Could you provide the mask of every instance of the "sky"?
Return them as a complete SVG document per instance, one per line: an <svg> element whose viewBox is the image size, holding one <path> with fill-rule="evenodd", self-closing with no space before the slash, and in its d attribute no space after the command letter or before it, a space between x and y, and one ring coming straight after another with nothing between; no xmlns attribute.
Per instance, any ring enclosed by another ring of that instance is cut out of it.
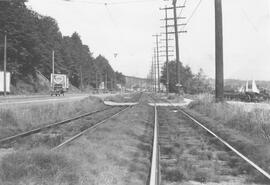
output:
<svg viewBox="0 0 270 185"><path fill-rule="evenodd" d="M155 38L151 35L163 33L165 28L159 28L165 23L159 19L164 18L165 12L158 8L171 5L171 1L165 2L161 0L72 0L71 2L64 0L28 0L27 6L43 15L50 16L57 20L62 35L70 35L74 32L78 32L84 44L88 45L95 57L101 54L107 58L114 69L130 76L146 77L150 70L153 52L155 45ZM224 72L225 78L233 78L245 80L270 80L270 0L223 0L223 18L224 52ZM214 0L186 0L186 6L183 10L182 15L187 18L179 23L184 23L189 20L187 26L180 28L187 31L187 33L181 34L179 39L180 47L180 60L185 65L189 65L195 74L201 67L206 75L213 78L215 75L215 45ZM190 20L190 17L198 4L199 6ZM178 4L182 5L185 0L177 0ZM171 41L169 45L174 46L174 41ZM164 62L165 58L161 58L161 63ZM172 17L171 10L168 15ZM177 13L180 14L180 8ZM162 38L166 37L162 34ZM173 55L170 59L174 59Z"/></svg>

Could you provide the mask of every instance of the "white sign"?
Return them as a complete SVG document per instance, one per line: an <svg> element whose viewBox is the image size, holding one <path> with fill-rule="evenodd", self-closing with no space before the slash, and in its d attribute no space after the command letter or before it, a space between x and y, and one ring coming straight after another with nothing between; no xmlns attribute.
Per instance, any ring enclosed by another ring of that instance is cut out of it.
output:
<svg viewBox="0 0 270 185"><path fill-rule="evenodd" d="M0 92L4 92L4 72L2 71L0 71ZM6 72L6 92L10 92L10 82L11 78L10 80L11 75L10 77L10 72Z"/></svg>
<svg viewBox="0 0 270 185"><path fill-rule="evenodd" d="M99 86L99 89L105 89L105 83L103 82L101 82Z"/></svg>
<svg viewBox="0 0 270 185"><path fill-rule="evenodd" d="M68 88L69 84L69 81L67 75L63 74L51 74L51 84L53 88L54 84L62 84L63 88Z"/></svg>

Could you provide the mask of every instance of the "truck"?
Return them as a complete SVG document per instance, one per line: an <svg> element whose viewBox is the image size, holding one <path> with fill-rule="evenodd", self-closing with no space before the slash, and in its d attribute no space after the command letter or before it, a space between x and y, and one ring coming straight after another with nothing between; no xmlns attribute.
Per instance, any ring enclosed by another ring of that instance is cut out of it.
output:
<svg viewBox="0 0 270 185"><path fill-rule="evenodd" d="M10 93L10 88L11 76L10 72L6 72L6 93ZM4 71L0 71L0 93L3 94L4 92Z"/></svg>
<svg viewBox="0 0 270 185"><path fill-rule="evenodd" d="M67 76L68 75L62 74L51 74L51 89L50 93L52 97L53 95L57 96L60 96L62 93L63 97L66 91L67 93L69 86L69 80Z"/></svg>

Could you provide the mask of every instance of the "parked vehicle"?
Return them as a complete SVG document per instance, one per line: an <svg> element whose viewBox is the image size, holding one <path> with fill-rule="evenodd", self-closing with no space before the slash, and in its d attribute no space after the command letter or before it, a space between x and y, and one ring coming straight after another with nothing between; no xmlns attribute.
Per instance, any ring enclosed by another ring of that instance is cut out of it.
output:
<svg viewBox="0 0 270 185"><path fill-rule="evenodd" d="M69 80L67 76L68 75L62 74L51 74L51 89L50 93L52 97L53 95L57 96L60 96L62 94L64 97L64 93L68 91L69 85Z"/></svg>

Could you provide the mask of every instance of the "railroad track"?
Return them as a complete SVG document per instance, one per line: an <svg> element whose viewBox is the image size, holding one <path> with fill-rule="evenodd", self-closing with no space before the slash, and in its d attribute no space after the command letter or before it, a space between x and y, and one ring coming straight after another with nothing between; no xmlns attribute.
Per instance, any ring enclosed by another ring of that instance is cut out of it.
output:
<svg viewBox="0 0 270 185"><path fill-rule="evenodd" d="M49 146L52 150L56 150L69 143L73 141L87 132L94 129L101 124L119 115L123 112L129 108L134 106L114 106L112 107L107 107L103 109L87 113L68 119L58 122L37 128L27 131L11 136L0 139L0 148L8 148L12 147L16 144L17 145L21 145L27 143L35 142L35 145L39 143L38 139L44 135L46 140L52 140L52 142L45 141L51 146ZM136 93L132 98L138 101L141 99L142 93ZM54 138L46 137L51 135L56 136L58 141L55 144L54 140L57 140L53 137ZM30 137L34 137L37 136L36 141L32 141Z"/></svg>
<svg viewBox="0 0 270 185"><path fill-rule="evenodd" d="M45 135L49 135L51 133L58 136L61 136L62 139L66 139L63 137L70 137L70 135L75 135L79 132L82 132L87 129L94 126L94 125L98 124L104 120L108 119L112 117L119 112L120 112L128 107L126 106L117 107L119 106L115 107L108 107L104 109L91 112L87 113L68 119L58 122L41 127L11 136L10 137L2 138L0 141L0 147L5 148L9 148L15 144L20 144L25 142L29 142L29 137L31 137L35 136L39 134L45 133Z"/></svg>
<svg viewBox="0 0 270 185"><path fill-rule="evenodd" d="M3 144L17 139L28 136L35 134L48 129L57 127L61 125L66 124L79 119L84 118L84 117L93 115L97 113L103 112L103 111L111 109L113 107L109 107L101 110L99 110L92 112L86 113L72 118L66 119L62 121L51 124L37 128L27 131L10 136L3 138L0 139L0 147Z"/></svg>
<svg viewBox="0 0 270 185"><path fill-rule="evenodd" d="M129 109L135 106L136 105L131 105L127 106L121 106L125 108L121 109L115 113L109 116L104 118L104 119L98 121L84 129L80 132L74 135L68 139L56 146L51 149L53 150L57 150L62 147L70 143L86 133L94 129L100 125L113 118L118 116L122 113L128 109ZM141 93L136 93L133 98L137 101L139 102L141 98L143 93L139 92Z"/></svg>
<svg viewBox="0 0 270 185"><path fill-rule="evenodd" d="M149 178L147 182L147 185L159 185L160 183L160 150L158 140L159 134L158 121L157 108L155 104L154 109L154 130L152 151L151 162L151 166L150 171Z"/></svg>
<svg viewBox="0 0 270 185"><path fill-rule="evenodd" d="M87 132L89 132L89 131L94 129L100 125L113 118L119 115L123 112L132 107L133 106L126 106L126 107L122 109L119 111L118 111L112 115L110 115L110 116L103 119L88 127L83 130L77 134L71 137L60 144L54 147L52 150L56 150L70 143L81 136Z"/></svg>
<svg viewBox="0 0 270 185"><path fill-rule="evenodd" d="M174 147L180 144L172 140L172 137L181 136L183 141L190 137L190 135L193 131L199 129L197 128L194 129L194 124L203 130L203 131L193 133L197 135L192 142L188 141L184 142L179 141L183 148L185 146L201 147L202 146L197 144L200 142L201 137L206 137L205 142L209 144L210 143L212 147L216 148L217 146L223 145L227 148L224 152L228 153L229 149L229 155L233 156L237 156L247 164L251 166L259 172L263 176L265 180L270 180L270 176L268 172L267 172L236 149L228 143L223 139L202 124L202 123L182 109L182 108L171 106L171 109L167 108L158 108L154 105L155 113L155 127L153 143L153 149L151 165L151 171L149 180L148 185L157 185L161 184L162 179L173 181L181 180L186 179L184 171L182 174L178 171L168 170L166 169L173 169L178 164L182 162L179 159L179 154L181 151L174 153ZM174 129L171 129L170 117L163 118L161 114L166 113L166 109L175 112L180 113L182 118L188 120L189 124L181 124L182 126L179 125L179 119L178 124ZM197 173L198 177L192 177L201 182L206 182L208 177L204 177L204 176ZM159 100L156 97L150 96L155 103ZM210 152L206 151L207 155L204 157L213 157ZM222 166L224 161L215 160ZM214 138L215 142L212 146L213 139L207 139L210 137ZM197 164L188 164L184 164L190 167ZM163 99L161 100L167 103L171 103ZM191 133L187 133L188 130ZM204 173L202 170L200 173ZM210 133L206 135L205 133ZM178 179L173 177L178 177ZM193 123L193 130L192 128Z"/></svg>

